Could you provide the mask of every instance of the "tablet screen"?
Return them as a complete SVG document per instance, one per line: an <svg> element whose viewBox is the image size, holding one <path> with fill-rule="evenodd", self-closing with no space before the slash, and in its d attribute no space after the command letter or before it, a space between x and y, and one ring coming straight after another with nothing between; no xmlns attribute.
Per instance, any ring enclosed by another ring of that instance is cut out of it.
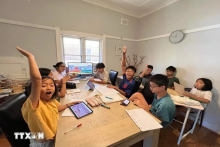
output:
<svg viewBox="0 0 220 147"><path fill-rule="evenodd" d="M83 102L75 105L70 106L71 111L72 111L77 118L80 118L87 115L92 113L93 111Z"/></svg>

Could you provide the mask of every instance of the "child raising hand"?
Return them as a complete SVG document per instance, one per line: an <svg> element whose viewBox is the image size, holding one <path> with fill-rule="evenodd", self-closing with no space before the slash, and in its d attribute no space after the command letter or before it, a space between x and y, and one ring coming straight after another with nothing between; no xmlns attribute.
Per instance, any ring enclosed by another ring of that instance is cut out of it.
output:
<svg viewBox="0 0 220 147"><path fill-rule="evenodd" d="M19 52L28 58L30 70L31 86L31 92L29 96L23 105L21 110L24 119L28 125L29 128L32 134L33 133L44 132L44 139L38 139L37 135L35 139L31 139L30 142L30 147L41 146L54 146L54 142L55 136L57 129L58 115L58 111L60 111L66 109L66 108L80 102L75 102L69 103L65 105L60 105L58 101L54 99L56 98L58 93L55 82L54 81L51 77L47 76L45 76L41 77L38 67L32 54L18 47L16 47Z"/></svg>

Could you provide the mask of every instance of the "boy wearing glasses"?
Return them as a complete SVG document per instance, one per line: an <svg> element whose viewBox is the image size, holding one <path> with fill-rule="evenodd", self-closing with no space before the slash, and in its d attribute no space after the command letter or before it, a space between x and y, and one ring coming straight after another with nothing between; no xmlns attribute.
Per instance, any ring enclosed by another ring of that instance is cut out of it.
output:
<svg viewBox="0 0 220 147"><path fill-rule="evenodd" d="M108 85L109 88L113 88L120 92L123 95L128 98L131 96L132 92L135 87L135 80L133 78L136 71L136 68L134 66L130 66L126 67L126 55L127 49L125 45L123 48L123 53L121 66L122 66L123 79L121 83L120 84L119 88L115 86L111 85Z"/></svg>
<svg viewBox="0 0 220 147"><path fill-rule="evenodd" d="M160 74L156 74L150 78L150 88L153 93L155 93L154 99L152 105L149 105L141 93L136 93L131 96L130 100L136 105L144 109L145 111L150 112L157 117L162 121L162 126L165 127L169 125L172 121L175 115L176 108L172 100L167 92L168 82L169 82L168 79L165 75Z"/></svg>

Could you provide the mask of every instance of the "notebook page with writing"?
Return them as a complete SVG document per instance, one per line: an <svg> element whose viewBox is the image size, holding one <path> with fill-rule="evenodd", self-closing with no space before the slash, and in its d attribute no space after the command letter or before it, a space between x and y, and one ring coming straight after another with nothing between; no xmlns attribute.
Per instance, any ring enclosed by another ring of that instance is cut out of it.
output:
<svg viewBox="0 0 220 147"><path fill-rule="evenodd" d="M106 96L119 93L117 90L110 88L109 88L105 86L99 86L95 88L104 96Z"/></svg>
<svg viewBox="0 0 220 147"><path fill-rule="evenodd" d="M144 110L142 109L134 109L132 110L126 110L126 111L131 118L134 122L140 129L142 131L146 131L158 129L163 127L149 114Z"/></svg>

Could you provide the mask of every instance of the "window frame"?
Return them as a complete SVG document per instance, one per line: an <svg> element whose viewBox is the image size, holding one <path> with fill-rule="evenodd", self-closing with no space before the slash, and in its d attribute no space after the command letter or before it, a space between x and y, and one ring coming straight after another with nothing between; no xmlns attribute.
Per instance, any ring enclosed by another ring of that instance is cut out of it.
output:
<svg viewBox="0 0 220 147"><path fill-rule="evenodd" d="M104 44L105 40L103 36L95 37L87 37L84 35L85 36L74 35L70 35L68 32L68 35L64 34L61 33L61 43L62 57L64 62L66 63L65 56L68 54L65 54L64 49L64 44L63 39L64 37L71 38L80 39L80 53L82 54L78 55L72 55L75 56L81 56L81 62L86 62L86 56L95 57L99 57L99 61L97 62L104 62ZM86 55L86 43L85 45L86 40L93 41L99 41L99 56L91 55ZM96 64L95 62L94 64Z"/></svg>

